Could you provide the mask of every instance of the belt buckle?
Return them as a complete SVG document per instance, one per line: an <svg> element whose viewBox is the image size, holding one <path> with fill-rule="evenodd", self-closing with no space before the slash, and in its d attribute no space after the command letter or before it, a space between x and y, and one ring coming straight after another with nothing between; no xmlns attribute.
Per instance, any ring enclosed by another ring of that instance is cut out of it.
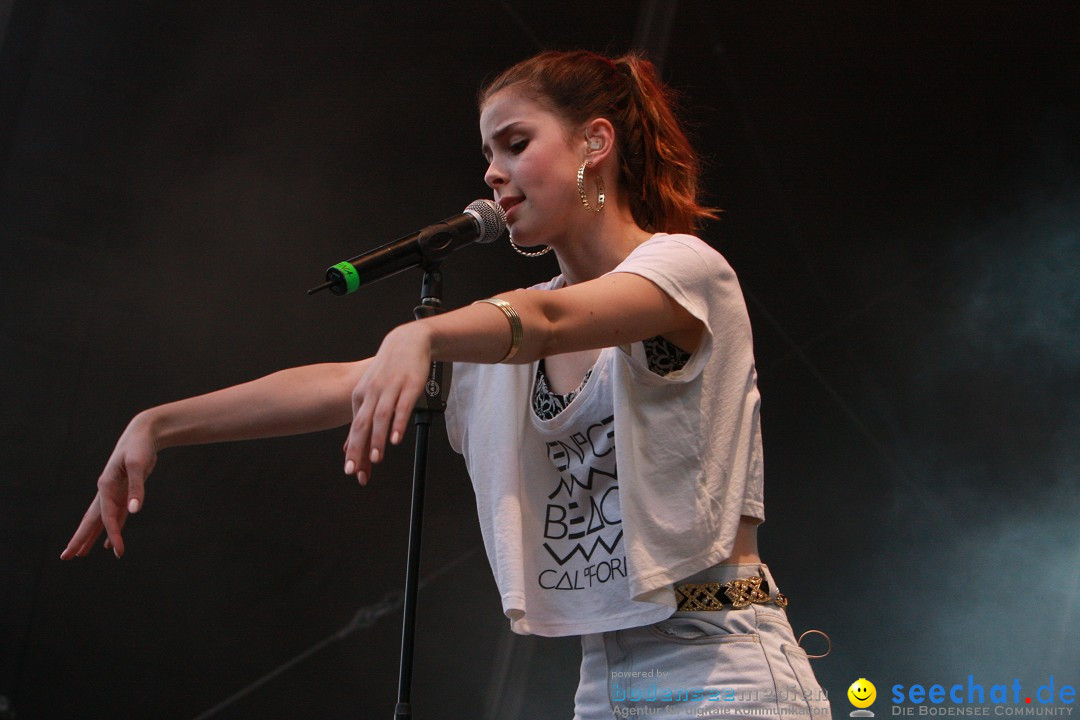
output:
<svg viewBox="0 0 1080 720"><path fill-rule="evenodd" d="M725 594L734 608L738 609L746 607L753 603L764 604L769 602L771 598L765 591L761 590L762 578L757 576L753 576L747 579L739 579L725 583Z"/></svg>
<svg viewBox="0 0 1080 720"><path fill-rule="evenodd" d="M763 579L757 576L753 576L745 580L735 580L725 584L726 589L725 593L735 608L745 607L751 603L766 604L773 602L781 608L786 608L790 602L786 596L778 592L774 601L767 592L761 589Z"/></svg>
<svg viewBox="0 0 1080 720"><path fill-rule="evenodd" d="M728 603L733 609L741 609L753 604L767 604L774 601L766 591L761 588L763 579L757 575L746 579L738 579L724 583L715 582L682 584L675 587L677 611L708 611L723 610ZM777 593L775 604L782 608L786 608L790 601L781 593Z"/></svg>

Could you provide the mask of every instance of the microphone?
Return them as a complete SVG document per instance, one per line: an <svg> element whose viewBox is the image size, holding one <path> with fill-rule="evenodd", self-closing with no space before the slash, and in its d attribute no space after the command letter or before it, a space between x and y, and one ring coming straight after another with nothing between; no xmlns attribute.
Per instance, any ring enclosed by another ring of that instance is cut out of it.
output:
<svg viewBox="0 0 1080 720"><path fill-rule="evenodd" d="M485 243L493 241L504 232L506 220L504 210L491 200L482 199L470 203L463 212L411 234L332 266L326 270L326 283L308 291L309 295L328 288L337 296L355 292L361 285L370 284L409 268L419 266L425 269L440 262L453 252L474 242Z"/></svg>

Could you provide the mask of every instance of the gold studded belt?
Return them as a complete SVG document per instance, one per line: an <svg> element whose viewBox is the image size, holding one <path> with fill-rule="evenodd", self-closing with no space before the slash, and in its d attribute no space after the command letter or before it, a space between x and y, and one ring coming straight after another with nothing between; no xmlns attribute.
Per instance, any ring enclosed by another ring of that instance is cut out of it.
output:
<svg viewBox="0 0 1080 720"><path fill-rule="evenodd" d="M713 611L731 608L739 609L754 604L765 604L774 603L784 609L790 603L784 594L777 593L775 601L763 586L763 578L755 576L745 579L738 579L727 582L686 583L675 586L676 604L677 611Z"/></svg>

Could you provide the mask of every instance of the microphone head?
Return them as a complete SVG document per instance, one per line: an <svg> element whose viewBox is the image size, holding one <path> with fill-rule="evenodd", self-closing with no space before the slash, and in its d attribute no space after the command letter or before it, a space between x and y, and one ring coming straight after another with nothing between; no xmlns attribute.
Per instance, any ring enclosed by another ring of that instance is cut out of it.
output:
<svg viewBox="0 0 1080 720"><path fill-rule="evenodd" d="M469 204L464 211L474 217L478 224L480 232L475 242L482 243L492 242L502 234L506 227L506 218L503 208L491 200L479 199Z"/></svg>

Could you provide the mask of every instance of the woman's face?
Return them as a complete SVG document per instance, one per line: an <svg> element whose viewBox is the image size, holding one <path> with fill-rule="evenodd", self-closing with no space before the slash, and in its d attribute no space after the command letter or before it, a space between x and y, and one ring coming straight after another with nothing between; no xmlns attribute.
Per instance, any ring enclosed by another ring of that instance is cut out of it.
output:
<svg viewBox="0 0 1080 720"><path fill-rule="evenodd" d="M507 212L507 221L516 243L527 246L546 244L558 245L558 238L564 234L574 220L580 220L581 207L576 187L576 172L585 154L585 135L581 133L580 142L565 121L533 100L507 88L498 92L488 100L482 109L480 121L484 155L489 164L484 181L494 190L494 199Z"/></svg>

